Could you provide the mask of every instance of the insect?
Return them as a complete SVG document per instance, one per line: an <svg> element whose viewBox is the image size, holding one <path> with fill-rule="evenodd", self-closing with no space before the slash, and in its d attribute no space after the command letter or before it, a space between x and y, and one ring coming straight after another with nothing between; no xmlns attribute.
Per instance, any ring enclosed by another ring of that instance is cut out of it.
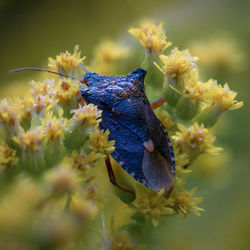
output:
<svg viewBox="0 0 250 250"><path fill-rule="evenodd" d="M81 82L85 83L89 88L81 88L81 95L87 102L97 105L102 112L102 120L100 124L100 129L109 130L110 132L109 139L115 141L115 149L111 154L121 167L137 180L152 189L158 192L164 188L164 195L168 197L173 187L173 182L175 170L175 165L174 152L167 132L162 124L155 115L146 95L144 87L145 70L139 68L122 77L101 75L93 72L88 72L82 76ZM107 155L106 163L110 180L115 185L122 189L135 195L134 190L121 186L117 183L114 175L109 157ZM159 106L163 101L160 99L154 103L153 107ZM26 69L37 70L33 68L23 68L12 71L18 71ZM41 71L45 71L56 74L57 72L39 69Z"/></svg>

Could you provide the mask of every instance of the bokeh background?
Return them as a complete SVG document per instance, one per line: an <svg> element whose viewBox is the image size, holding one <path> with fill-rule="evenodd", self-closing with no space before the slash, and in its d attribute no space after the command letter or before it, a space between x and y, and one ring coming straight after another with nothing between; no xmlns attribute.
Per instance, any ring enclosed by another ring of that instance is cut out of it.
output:
<svg viewBox="0 0 250 250"><path fill-rule="evenodd" d="M144 0L113 0L109 1L97 0L90 1L80 0L50 0L38 1L0 0L0 49L1 53L0 82L0 97L16 95L25 91L25 85L18 89L17 82L27 82L31 79L37 79L37 72L26 72L10 75L7 70L24 66L47 67L47 58L66 50L72 51L76 44L80 45L81 52L88 57L86 62L90 62L93 52L94 46L105 38L111 38L125 43L132 38L127 33L128 28L136 26L142 18L150 18L154 20L164 22L168 40L172 42L181 49L190 48L198 41L210 41L218 38L229 43L233 42L236 49L230 53L242 58L231 67L215 67L204 70L204 81L209 70L209 77L218 79L219 83L228 82L231 89L238 92L238 100L244 101L244 106L239 110L226 114L217 131L217 144L225 147L228 155L225 168L226 176L210 181L194 180L199 188L199 195L204 196L204 201L201 205L205 210L200 217L190 215L185 219L171 217L167 223L154 231L149 238L159 243L155 245L154 249L226 249L250 249L249 235L250 231L250 151L250 120L249 97L250 87L249 83L250 67L250 2L246 0L174 0L156 0L152 1Z"/></svg>

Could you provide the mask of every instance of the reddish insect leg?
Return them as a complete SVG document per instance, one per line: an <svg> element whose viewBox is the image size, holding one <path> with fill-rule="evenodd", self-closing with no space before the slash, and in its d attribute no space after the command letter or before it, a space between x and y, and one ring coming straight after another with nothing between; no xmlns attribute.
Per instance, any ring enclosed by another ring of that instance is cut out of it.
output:
<svg viewBox="0 0 250 250"><path fill-rule="evenodd" d="M109 157L107 155L107 157L105 161L107 168L109 176L110 182L115 186L126 192L128 192L132 194L135 200L136 196L135 191L132 189L124 187L117 183L112 167L111 162Z"/></svg>
<svg viewBox="0 0 250 250"><path fill-rule="evenodd" d="M161 98L157 100L152 103L151 102L151 107L153 110L159 107L164 104L166 100L164 99L166 98L161 97L163 98Z"/></svg>

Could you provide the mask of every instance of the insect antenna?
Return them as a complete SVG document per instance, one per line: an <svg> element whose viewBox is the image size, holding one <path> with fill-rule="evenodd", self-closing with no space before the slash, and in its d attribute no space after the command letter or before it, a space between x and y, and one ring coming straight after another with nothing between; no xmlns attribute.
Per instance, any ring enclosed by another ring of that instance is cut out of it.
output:
<svg viewBox="0 0 250 250"><path fill-rule="evenodd" d="M23 67L25 68L21 68L10 70L9 73L12 73L21 71L26 70L30 70L39 71L46 72L59 75L62 76L73 79L74 80L79 80L73 77L71 77L62 73L57 72L45 69L36 68L30 67Z"/></svg>

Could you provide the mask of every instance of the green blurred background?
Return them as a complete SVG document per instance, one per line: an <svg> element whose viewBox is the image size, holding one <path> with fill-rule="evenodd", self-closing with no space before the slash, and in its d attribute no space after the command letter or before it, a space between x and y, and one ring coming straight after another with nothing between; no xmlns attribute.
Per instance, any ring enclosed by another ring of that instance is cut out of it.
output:
<svg viewBox="0 0 250 250"><path fill-rule="evenodd" d="M246 0L235 1L231 0L193 0L189 1L181 0L156 0L152 1L144 0L116 0L106 1L100 0L86 1L75 0L69 1L61 0L27 1L9 0L0 0L0 48L1 52L0 83L0 97L11 95L11 91L6 91L17 81L26 81L36 78L37 72L26 72L9 75L8 70L22 66L47 67L47 58L66 50L72 51L75 44L79 44L83 54L87 56L87 63L92 59L94 46L105 38L110 38L125 42L129 39L134 40L127 33L128 27L135 27L142 18L151 18L155 20L164 22L168 39L181 49L188 48L193 41L202 40L204 41L221 36L229 37L237 43L240 51L244 53L245 59L241 69L236 71L228 69L219 74L216 70L211 70L209 77L218 79L220 83L228 82L231 88L238 92L238 100L244 101L244 107L239 110L226 114L223 121L219 126L217 144L224 146L231 155L225 170L229 177L222 181L204 183L200 180L193 181L199 188L199 195L204 196L204 201L201 205L205 210L200 217L190 215L185 219L171 217L165 225L150 233L149 239L156 242L154 249L250 249L250 168L249 164L250 134L249 98L250 52L250 2Z"/></svg>

